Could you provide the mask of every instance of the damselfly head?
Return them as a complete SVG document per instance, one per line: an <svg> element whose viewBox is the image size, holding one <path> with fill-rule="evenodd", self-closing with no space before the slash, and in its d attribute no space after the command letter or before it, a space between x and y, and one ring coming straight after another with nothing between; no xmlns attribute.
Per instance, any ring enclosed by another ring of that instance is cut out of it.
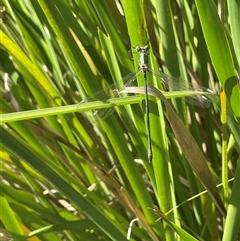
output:
<svg viewBox="0 0 240 241"><path fill-rule="evenodd" d="M146 52L150 49L149 45L144 45L146 46L138 46L136 47L136 51L140 53L148 53Z"/></svg>

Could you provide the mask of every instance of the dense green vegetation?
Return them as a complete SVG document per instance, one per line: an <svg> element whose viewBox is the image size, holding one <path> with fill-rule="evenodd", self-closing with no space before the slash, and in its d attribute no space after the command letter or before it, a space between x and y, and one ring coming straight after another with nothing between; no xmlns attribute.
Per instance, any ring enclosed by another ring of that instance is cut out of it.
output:
<svg viewBox="0 0 240 241"><path fill-rule="evenodd" d="M89 1L69 0L23 0L2 0L1 7L0 51L1 91L1 132L1 233L5 240L44 240L48 241L69 240L142 240L185 240L216 240L233 241L238 239L240 222L240 199L239 195L240 173L239 161L240 145L240 91L238 78L240 71L240 44L239 27L240 5L235 1L227 1L227 5L207 0L156 0ZM161 80L150 74L147 75L150 94L149 101L151 136L153 155L152 163L148 161L147 151L146 120L142 73L133 85L140 87L130 91L138 94L128 96L122 93L120 98L106 101L97 101L100 91L114 84L121 84L122 77L137 70L139 63L139 55L133 47L148 44L150 48L148 57L151 68L175 77L185 86L189 82L212 89L215 94L209 97L213 101L208 108L185 104L191 93L187 91L175 92L164 92ZM115 106L116 111L106 119L93 114L94 110Z"/></svg>

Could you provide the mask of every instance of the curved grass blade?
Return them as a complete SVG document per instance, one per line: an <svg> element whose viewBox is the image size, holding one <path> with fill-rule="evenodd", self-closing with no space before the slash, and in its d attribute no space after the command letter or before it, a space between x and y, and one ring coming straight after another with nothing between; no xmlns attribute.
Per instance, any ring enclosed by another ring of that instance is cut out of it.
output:
<svg viewBox="0 0 240 241"><path fill-rule="evenodd" d="M130 73L120 80L106 88L103 89L91 96L82 101L81 103L86 102L90 102L99 100L104 102L108 102L109 99L118 98L121 96L120 91L124 89L126 87L131 85L137 78L142 71L140 69L138 72L134 72ZM114 105L112 108L98 109L93 112L93 116L97 116L103 120L110 116L115 110Z"/></svg>
<svg viewBox="0 0 240 241"><path fill-rule="evenodd" d="M181 91L185 92L186 96L185 98L187 103L200 107L204 108L208 108L212 102L217 102L218 98L216 94L210 89L196 84L196 85L189 82L187 83L181 82L178 78L172 77L162 72L153 70L152 69L148 69L149 72L162 80L163 86L165 90L170 92Z"/></svg>
<svg viewBox="0 0 240 241"><path fill-rule="evenodd" d="M196 85L189 82L187 83L180 82L178 78L170 76L160 71L153 70L148 68L147 71L156 77L161 79L163 86L165 90L171 93L176 93L176 96L173 98L179 98L184 96L187 102L196 106L204 108L208 108L212 102L218 102L218 96L210 89L196 84ZM140 69L136 72L130 73L120 80L106 88L103 89L91 96L83 100L81 103L86 102L99 101L108 102L109 99L118 98L122 96L124 92L124 88L129 87L137 78L144 70ZM93 116L97 116L103 120L111 115L115 110L114 106L111 108L98 109L93 112Z"/></svg>

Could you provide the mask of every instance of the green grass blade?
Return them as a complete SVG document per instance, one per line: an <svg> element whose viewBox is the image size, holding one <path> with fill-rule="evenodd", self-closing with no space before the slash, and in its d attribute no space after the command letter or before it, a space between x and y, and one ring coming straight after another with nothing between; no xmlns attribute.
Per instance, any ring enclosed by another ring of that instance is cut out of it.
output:
<svg viewBox="0 0 240 241"><path fill-rule="evenodd" d="M209 51L212 61L218 77L226 93L227 97L234 112L238 116L240 116L240 110L238 104L240 100L240 90L238 80L237 80L233 62L233 59L226 36L224 32L223 26L221 22L217 13L217 7L215 6L213 1L202 1L196 0L196 3L202 27L205 38Z"/></svg>

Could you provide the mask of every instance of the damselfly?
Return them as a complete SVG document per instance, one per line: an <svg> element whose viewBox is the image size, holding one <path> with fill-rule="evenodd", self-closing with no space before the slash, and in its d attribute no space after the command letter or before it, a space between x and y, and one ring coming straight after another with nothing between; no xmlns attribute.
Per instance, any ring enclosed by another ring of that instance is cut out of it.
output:
<svg viewBox="0 0 240 241"><path fill-rule="evenodd" d="M139 54L139 71L131 73L126 76L118 82L119 84L114 86L110 88L107 88L86 100L88 101L91 100L105 100L118 97L121 90L130 85L134 82L141 73L143 73L144 83L145 102L146 124L146 130L148 142L148 159L150 163L152 159L152 148L150 126L149 114L148 91L147 72L151 73L154 76L160 78L162 82L165 89L171 91L183 91L187 94L188 92L190 96L186 96L186 101L197 106L204 107L209 107L210 102L212 102L212 98L214 98L214 92L207 88L199 86L195 87L192 83L181 83L178 79L165 74L162 72L153 70L149 68L148 63L148 57L149 45L145 45L136 47L136 50ZM108 117L113 111L113 109L109 110L101 109L94 112L94 115L98 115L99 117L104 118ZM120 84L123 87L119 87Z"/></svg>

